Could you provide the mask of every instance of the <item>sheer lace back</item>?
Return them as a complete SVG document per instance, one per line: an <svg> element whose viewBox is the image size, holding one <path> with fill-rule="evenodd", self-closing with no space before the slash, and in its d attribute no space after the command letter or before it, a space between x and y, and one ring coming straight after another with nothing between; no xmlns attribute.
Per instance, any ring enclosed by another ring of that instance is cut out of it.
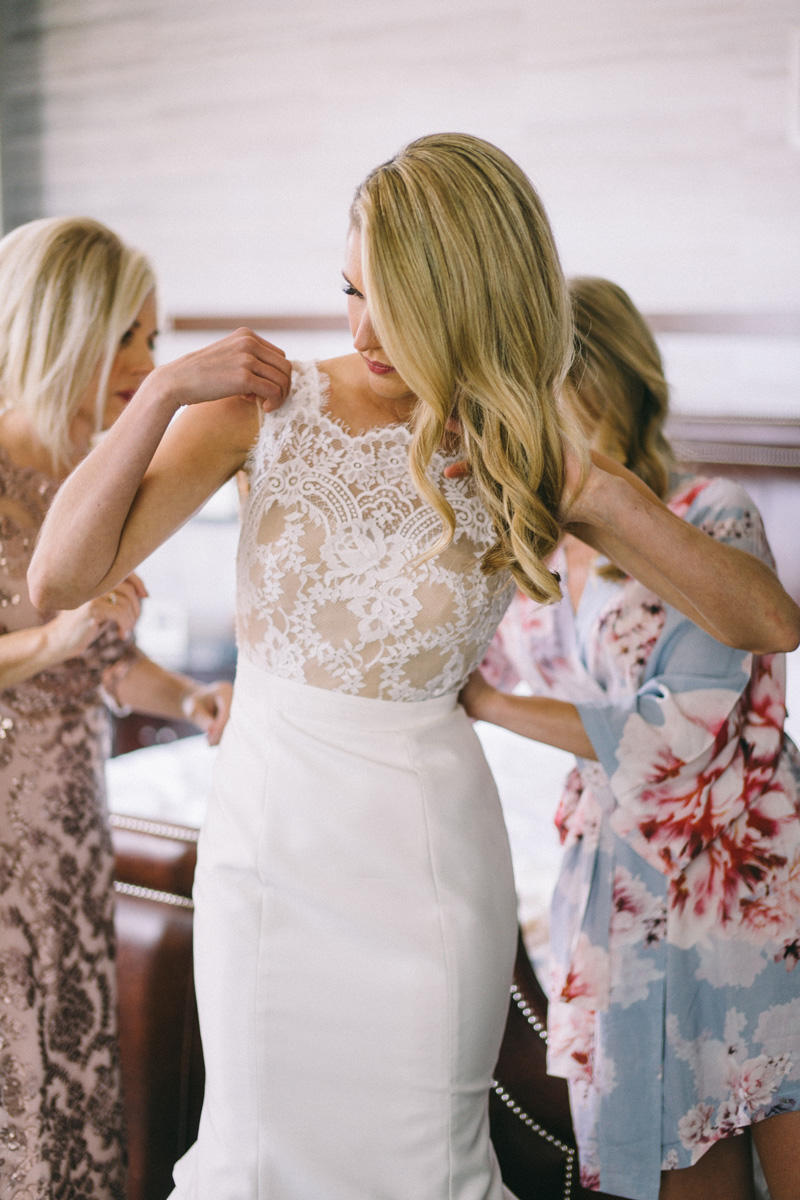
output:
<svg viewBox="0 0 800 1200"><path fill-rule="evenodd" d="M238 564L238 634L241 651L271 674L374 699L419 700L455 691L479 662L514 591L507 576L484 576L479 558L494 538L489 517L467 481L440 481L458 520L455 539L445 550L423 563L417 559L441 534L438 514L416 494L408 470L409 430L403 425L386 426L353 436L327 414L324 378L313 364L296 364L291 394L281 410L264 418L259 439L249 461L250 493L244 517ZM436 455L431 470L438 480L449 459Z"/></svg>

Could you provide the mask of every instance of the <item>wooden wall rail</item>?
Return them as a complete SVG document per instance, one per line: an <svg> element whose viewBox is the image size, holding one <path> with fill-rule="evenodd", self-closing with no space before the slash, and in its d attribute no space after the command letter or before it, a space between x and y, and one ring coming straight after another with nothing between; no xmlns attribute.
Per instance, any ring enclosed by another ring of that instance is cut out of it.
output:
<svg viewBox="0 0 800 1200"><path fill-rule="evenodd" d="M800 311L794 312L715 313L655 312L645 314L655 333L671 333L705 335L754 336L800 338ZM197 314L175 315L168 319L167 326L172 332L209 332L228 331L244 326L255 329L281 331L348 331L348 324L346 314L316 313L295 314L251 314L247 315Z"/></svg>
<svg viewBox="0 0 800 1200"><path fill-rule="evenodd" d="M302 332L309 331L348 331L349 327L346 314L288 314L236 315L195 315L173 316L167 319L167 328L172 332L221 332L234 330L243 326L257 330Z"/></svg>
<svg viewBox="0 0 800 1200"><path fill-rule="evenodd" d="M740 483L753 498L761 513L782 582L795 599L800 603L800 556L797 551L797 528L800 521L800 419L758 419L684 416L675 414L670 420L667 431L679 461L688 469L704 475L722 475Z"/></svg>
<svg viewBox="0 0 800 1200"><path fill-rule="evenodd" d="M675 414L668 420L667 433L680 461L732 467L772 468L800 474L800 419L756 419L725 416L683 416Z"/></svg>

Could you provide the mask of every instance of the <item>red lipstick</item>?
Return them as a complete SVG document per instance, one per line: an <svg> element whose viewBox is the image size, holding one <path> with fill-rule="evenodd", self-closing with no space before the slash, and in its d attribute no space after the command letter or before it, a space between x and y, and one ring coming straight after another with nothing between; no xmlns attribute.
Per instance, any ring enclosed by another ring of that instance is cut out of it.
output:
<svg viewBox="0 0 800 1200"><path fill-rule="evenodd" d="M364 360L369 370L373 373L380 375L384 375L395 372L395 368L388 364L366 358Z"/></svg>

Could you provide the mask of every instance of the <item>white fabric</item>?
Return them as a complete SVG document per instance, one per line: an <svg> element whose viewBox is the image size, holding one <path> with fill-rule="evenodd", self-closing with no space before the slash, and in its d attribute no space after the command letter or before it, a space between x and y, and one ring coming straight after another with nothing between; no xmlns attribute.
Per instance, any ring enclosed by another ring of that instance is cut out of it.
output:
<svg viewBox="0 0 800 1200"><path fill-rule="evenodd" d="M475 734L453 695L412 704L354 697L272 677L240 656L234 705L215 768L215 794L200 841L195 891L196 980L208 1084L198 1142L176 1167L174 1200L494 1200L506 1196L489 1141L487 1096L506 1017L515 946L515 898L508 845L497 794Z"/></svg>
<svg viewBox="0 0 800 1200"><path fill-rule="evenodd" d="M420 563L418 559L441 535L441 519L413 488L408 467L409 430L403 425L385 426L354 437L326 413L326 380L313 363L294 365L292 393L282 408L264 418L260 438L249 463L251 485L240 544L238 575L238 638L249 657L272 674L347 693L394 700L418 700L455 691L480 661L514 592L507 575L484 576L479 559L495 539L490 520L469 480L444 480L445 456L435 455L430 472L456 513L456 538L443 552Z"/></svg>
<svg viewBox="0 0 800 1200"><path fill-rule="evenodd" d="M249 464L251 488L241 535L238 568L239 665L233 711L216 761L214 793L201 837L195 888L195 973L208 1080L198 1143L175 1168L176 1200L499 1200L506 1195L488 1137L488 1091L504 1028L515 952L516 908L509 848L497 793L476 736L456 699L457 690L482 655L512 594L507 578L483 575L479 559L495 538L468 481L443 481L443 456L430 467L456 512L457 536L442 553L419 562L441 533L439 519L412 487L408 465L409 430L397 425L353 437L327 415L323 379L311 364L294 368L292 393L280 412L266 416Z"/></svg>

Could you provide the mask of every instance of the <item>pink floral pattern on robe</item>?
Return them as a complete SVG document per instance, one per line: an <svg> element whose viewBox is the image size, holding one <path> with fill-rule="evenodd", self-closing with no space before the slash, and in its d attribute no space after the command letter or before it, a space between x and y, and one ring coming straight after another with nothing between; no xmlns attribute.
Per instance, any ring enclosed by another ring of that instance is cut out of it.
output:
<svg viewBox="0 0 800 1200"><path fill-rule="evenodd" d="M769 1115L800 1107L800 919L800 756L783 733L785 680L784 656L757 657L722 646L633 580L615 583L592 574L575 615L568 600L544 610L519 594L512 603L483 665L490 682L509 690L522 680L534 691L576 703L599 762L579 761L569 776L557 816L565 856L553 901L549 1070L569 1080L584 1186L643 1200L657 1200L660 1170L690 1166L717 1140ZM772 562L759 517L746 492L727 481L694 478L680 482L671 508L712 535ZM566 579L565 556L558 554L552 566Z"/></svg>

